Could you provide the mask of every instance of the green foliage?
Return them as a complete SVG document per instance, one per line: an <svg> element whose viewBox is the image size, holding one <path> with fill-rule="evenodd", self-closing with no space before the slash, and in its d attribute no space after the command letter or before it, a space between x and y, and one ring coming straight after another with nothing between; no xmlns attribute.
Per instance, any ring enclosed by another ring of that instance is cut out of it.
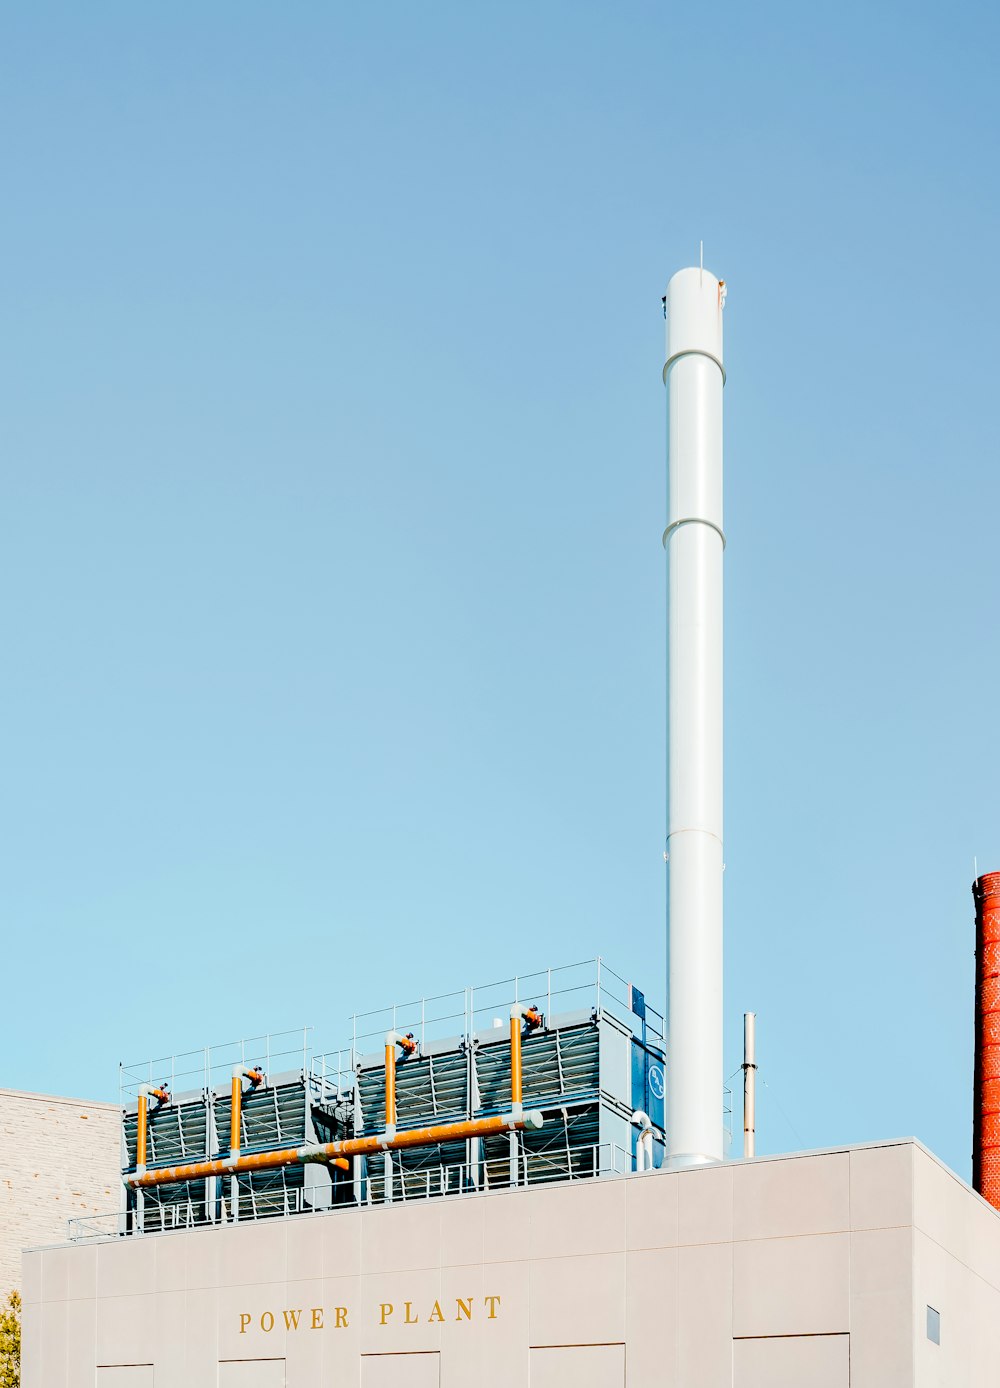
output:
<svg viewBox="0 0 1000 1388"><path fill-rule="evenodd" d="M0 1312L0 1388L19 1388L20 1378L21 1334L21 1296L16 1290L10 1293Z"/></svg>

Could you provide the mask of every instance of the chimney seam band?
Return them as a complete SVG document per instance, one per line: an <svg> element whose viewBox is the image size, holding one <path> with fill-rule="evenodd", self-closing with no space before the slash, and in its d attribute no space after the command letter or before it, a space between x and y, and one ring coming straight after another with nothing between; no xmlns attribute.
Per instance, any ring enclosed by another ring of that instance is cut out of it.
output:
<svg viewBox="0 0 1000 1388"><path fill-rule="evenodd" d="M721 373L724 386L726 382L726 372L721 360L713 354L697 348L680 350L668 358L663 368L662 377L664 385L666 386L667 374L671 366L682 358L692 356L702 356L711 361L718 367Z"/></svg>
<svg viewBox="0 0 1000 1388"><path fill-rule="evenodd" d="M665 550L667 543L673 532L682 526L694 524L701 524L707 526L716 532L722 541L723 549L725 549L727 542L725 534L721 527L712 521L702 517L684 517L672 522L663 532L662 541Z"/></svg>
<svg viewBox="0 0 1000 1388"><path fill-rule="evenodd" d="M697 826L683 826L668 831L666 838L668 846L671 839L681 834L702 834L715 840L722 847L722 837L711 829Z"/></svg>

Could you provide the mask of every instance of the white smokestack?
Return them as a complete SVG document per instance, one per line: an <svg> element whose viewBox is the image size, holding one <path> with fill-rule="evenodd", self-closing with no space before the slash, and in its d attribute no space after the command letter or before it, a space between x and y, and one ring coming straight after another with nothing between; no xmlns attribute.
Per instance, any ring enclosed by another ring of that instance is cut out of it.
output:
<svg viewBox="0 0 1000 1388"><path fill-rule="evenodd" d="M691 267L673 275L666 290L666 362L663 373L668 406L668 524L663 540L667 553L668 669L667 923L668 927L667 1032L668 1062L666 1133L668 1163L679 1168L723 1159L722 957L723 787L723 590L722 427L724 373L722 315L726 286L706 270Z"/></svg>

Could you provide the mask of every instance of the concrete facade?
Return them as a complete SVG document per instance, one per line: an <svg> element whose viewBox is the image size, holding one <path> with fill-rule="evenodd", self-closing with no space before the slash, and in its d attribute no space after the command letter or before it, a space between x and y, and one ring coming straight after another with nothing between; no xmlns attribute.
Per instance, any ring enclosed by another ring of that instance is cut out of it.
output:
<svg viewBox="0 0 1000 1388"><path fill-rule="evenodd" d="M1000 1376L1000 1216L916 1142L904 1142L726 1164L680 1173L663 1172L141 1237L36 1251L25 1255L23 1388L313 1388L460 1388L542 1383L594 1388L918 1388L994 1385ZM929 1306L938 1340L928 1339Z"/></svg>
<svg viewBox="0 0 1000 1388"><path fill-rule="evenodd" d="M20 1285L22 1249L67 1239L67 1220L115 1208L120 1198L120 1141L121 1113L117 1105L0 1089L0 1298Z"/></svg>

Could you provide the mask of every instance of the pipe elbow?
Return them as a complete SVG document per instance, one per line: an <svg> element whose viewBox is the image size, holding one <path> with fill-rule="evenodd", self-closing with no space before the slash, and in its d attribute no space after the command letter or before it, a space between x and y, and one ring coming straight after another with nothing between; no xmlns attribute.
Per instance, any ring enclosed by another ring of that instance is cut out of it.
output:
<svg viewBox="0 0 1000 1388"><path fill-rule="evenodd" d="M164 1104L170 1102L170 1094L165 1084L159 1086L155 1086L151 1084L142 1084L139 1088L138 1093L140 1098L154 1098L158 1104Z"/></svg>
<svg viewBox="0 0 1000 1388"><path fill-rule="evenodd" d="M636 1109L632 1114L631 1119L632 1124L641 1128L643 1132L651 1130L652 1126L650 1117L644 1111Z"/></svg>
<svg viewBox="0 0 1000 1388"><path fill-rule="evenodd" d="M385 1044L387 1048L399 1046L407 1056L413 1055L418 1050L418 1043L412 1033L402 1034L391 1030L386 1033Z"/></svg>

